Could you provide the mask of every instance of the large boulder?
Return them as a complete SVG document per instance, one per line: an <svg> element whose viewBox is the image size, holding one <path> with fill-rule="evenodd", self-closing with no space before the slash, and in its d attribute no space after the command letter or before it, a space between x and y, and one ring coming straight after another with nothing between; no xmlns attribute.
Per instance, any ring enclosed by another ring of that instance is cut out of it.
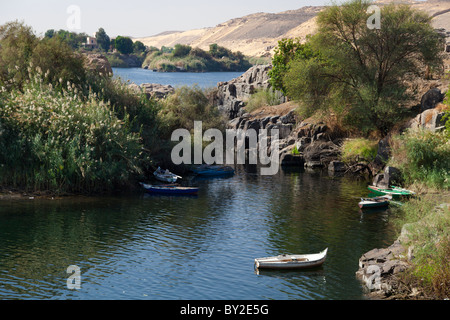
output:
<svg viewBox="0 0 450 320"><path fill-rule="evenodd" d="M426 110L435 108L438 103L443 101L444 97L444 96L441 92L441 90L437 88L433 88L429 90L423 95L423 96L421 100L421 112L425 111Z"/></svg>
<svg viewBox="0 0 450 320"><path fill-rule="evenodd" d="M413 129L424 129L434 131L441 129L445 124L444 115L446 114L438 107L432 109L428 109L418 115L414 118L408 123L407 127Z"/></svg>
<svg viewBox="0 0 450 320"><path fill-rule="evenodd" d="M339 158L340 150L337 145L330 141L321 141L317 140L308 145L304 150L305 166L310 167L328 166L330 162Z"/></svg>
<svg viewBox="0 0 450 320"><path fill-rule="evenodd" d="M95 71L102 75L107 76L109 76L113 74L112 68L108 60L105 56L101 54L91 53L84 54L85 58L85 65L87 69Z"/></svg>
<svg viewBox="0 0 450 320"><path fill-rule="evenodd" d="M372 165L375 171L379 171L380 170L384 167L388 160L390 156L390 150L389 137L385 137L379 141L378 146L377 154L374 160Z"/></svg>
<svg viewBox="0 0 450 320"><path fill-rule="evenodd" d="M162 99L175 92L175 90L171 85L153 84L149 83L145 83L139 86L135 84L130 84L129 86L137 92L142 92L146 95L148 99L154 98L155 99Z"/></svg>
<svg viewBox="0 0 450 320"><path fill-rule="evenodd" d="M388 166L386 166L383 172L376 175L372 183L374 186L382 188L389 188L394 185L400 185L403 183L403 179L402 174L400 170L394 167Z"/></svg>

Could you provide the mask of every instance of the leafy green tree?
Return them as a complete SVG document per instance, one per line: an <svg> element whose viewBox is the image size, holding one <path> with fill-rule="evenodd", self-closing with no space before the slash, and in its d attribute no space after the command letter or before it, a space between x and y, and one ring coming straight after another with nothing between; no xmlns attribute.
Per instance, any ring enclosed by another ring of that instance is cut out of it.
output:
<svg viewBox="0 0 450 320"><path fill-rule="evenodd" d="M17 21L13 21L0 26L0 84L6 86L6 87L15 86L21 87L23 83L28 77L28 72L27 70L32 53L39 40L34 33L31 28Z"/></svg>
<svg viewBox="0 0 450 320"><path fill-rule="evenodd" d="M44 81L57 86L67 86L67 81L81 88L86 80L86 71L84 67L84 61L83 56L73 51L69 45L63 40L57 37L45 38L38 43L34 49L30 60L34 69L39 68L44 76Z"/></svg>
<svg viewBox="0 0 450 320"><path fill-rule="evenodd" d="M55 35L55 31L54 29L51 29L47 30L44 36L47 38L51 38Z"/></svg>
<svg viewBox="0 0 450 320"><path fill-rule="evenodd" d="M140 41L135 41L133 44L133 52L137 54L145 53L146 51L146 46Z"/></svg>
<svg viewBox="0 0 450 320"><path fill-rule="evenodd" d="M131 54L133 51L133 41L128 37L118 36L115 40L115 47L120 53L125 54Z"/></svg>
<svg viewBox="0 0 450 320"><path fill-rule="evenodd" d="M189 46L188 45L176 44L174 48L174 49L173 53L172 53L174 57L182 57L187 56L190 52L192 48Z"/></svg>
<svg viewBox="0 0 450 320"><path fill-rule="evenodd" d="M108 36L103 28L99 28L98 32L96 34L97 43L101 49L105 51L106 52L108 52L110 47L111 43L110 37Z"/></svg>
<svg viewBox="0 0 450 320"><path fill-rule="evenodd" d="M284 75L289 71L289 64L292 60L301 59L306 59L311 58L314 54L311 47L308 43L302 44L299 39L281 39L278 43L272 62L272 68L269 73L271 85L276 89L286 94L286 89L283 80Z"/></svg>
<svg viewBox="0 0 450 320"><path fill-rule="evenodd" d="M218 45L214 43L210 45L210 48L209 52L211 55L212 56L216 58L220 58L227 57L234 58L232 51L224 47Z"/></svg>
<svg viewBox="0 0 450 320"><path fill-rule="evenodd" d="M310 108L310 112L320 109L337 111L349 126L353 126L365 132L375 129L386 135L390 128L405 115L404 101L412 98L407 92L407 82L422 76L421 70L426 70L427 66L436 67L442 64L440 37L430 24L431 18L425 13L414 9L406 5L386 5L381 8L381 29L368 29L367 22L371 14L366 11L371 2L363 0L353 0L340 6L333 5L319 13L317 22L319 27L319 32L308 40L308 44L318 55L311 58L296 58L288 64L288 70L281 83L287 88L287 94L302 102L303 108Z"/></svg>

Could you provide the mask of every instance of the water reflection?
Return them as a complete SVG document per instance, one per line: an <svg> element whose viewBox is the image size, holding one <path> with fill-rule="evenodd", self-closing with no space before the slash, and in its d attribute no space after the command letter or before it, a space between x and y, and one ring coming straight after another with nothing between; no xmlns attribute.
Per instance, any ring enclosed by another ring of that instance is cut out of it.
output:
<svg viewBox="0 0 450 320"><path fill-rule="evenodd" d="M0 205L0 298L7 299L267 299L359 299L363 296L360 285L354 276L360 255L369 250L390 243L394 234L388 222L389 214L360 215L355 197L361 197L366 190L365 184L351 179L329 177L326 172L316 171L308 174L303 170L282 170L275 176L260 176L246 166L237 167L235 176L194 180L200 189L197 197L180 197L152 196L144 193L115 197L20 201L3 201ZM321 269L310 271L267 272L255 274L253 266L254 258L289 253L318 252L329 246L327 261ZM66 287L68 265L78 265L82 272L82 288L78 291L70 291Z"/></svg>

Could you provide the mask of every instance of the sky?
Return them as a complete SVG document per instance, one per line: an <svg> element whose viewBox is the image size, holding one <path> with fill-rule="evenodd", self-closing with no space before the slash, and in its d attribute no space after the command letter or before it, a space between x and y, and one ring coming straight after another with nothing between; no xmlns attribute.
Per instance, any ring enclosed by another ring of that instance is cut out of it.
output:
<svg viewBox="0 0 450 320"><path fill-rule="evenodd" d="M151 36L166 31L183 31L208 27L213 27L228 20L259 12L277 13L288 10L298 9L305 6L326 5L330 4L332 0L225 0L220 1L212 0L122 0L97 1L92 0L0 0L0 25L10 21L23 21L26 25L31 26L37 35L42 35L49 29L63 29L79 33L84 32L92 36L101 26L110 37L122 36L139 37Z"/></svg>

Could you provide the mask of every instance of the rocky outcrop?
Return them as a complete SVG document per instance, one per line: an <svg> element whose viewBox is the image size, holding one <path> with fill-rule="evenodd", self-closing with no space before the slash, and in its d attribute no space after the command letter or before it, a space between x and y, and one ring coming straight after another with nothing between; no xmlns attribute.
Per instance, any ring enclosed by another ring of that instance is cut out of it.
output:
<svg viewBox="0 0 450 320"><path fill-rule="evenodd" d="M146 95L148 99L154 98L155 99L162 99L175 92L175 88L170 85L152 84L149 83L145 83L139 86L135 84L130 84L129 86L137 92L142 92Z"/></svg>
<svg viewBox="0 0 450 320"><path fill-rule="evenodd" d="M424 110L432 109L436 107L438 103L442 102L444 98L444 94L442 94L440 89L438 88L433 88L429 90L428 90L423 96L421 100L421 112L426 111Z"/></svg>
<svg viewBox="0 0 450 320"><path fill-rule="evenodd" d="M216 103L218 107L229 119L233 119L242 115L241 109L245 106L245 102L252 94L261 89L267 89L271 87L269 81L269 76L268 74L272 67L271 65L258 65L251 68L239 77L227 82L218 83Z"/></svg>
<svg viewBox="0 0 450 320"><path fill-rule="evenodd" d="M394 185L402 185L403 181L402 174L400 170L394 167L388 166L386 166L383 172L376 175L374 179L372 184L377 187L384 188L388 188Z"/></svg>
<svg viewBox="0 0 450 320"><path fill-rule="evenodd" d="M108 60L105 56L101 54L88 53L83 55L86 57L85 64L86 68L97 72L105 76L110 76L113 72L110 64Z"/></svg>
<svg viewBox="0 0 450 320"><path fill-rule="evenodd" d="M413 129L424 129L432 131L436 131L444 128L445 122L444 117L445 113L438 107L431 109L426 110L418 115L408 123L407 127Z"/></svg>
<svg viewBox="0 0 450 320"><path fill-rule="evenodd" d="M407 250L400 240L396 240L390 247L381 249L374 249L364 254L359 261L359 269L356 273L356 277L362 282L365 290L369 297L373 299L384 299L398 293L398 282L395 277L400 273L408 269L410 265L408 261Z"/></svg>

